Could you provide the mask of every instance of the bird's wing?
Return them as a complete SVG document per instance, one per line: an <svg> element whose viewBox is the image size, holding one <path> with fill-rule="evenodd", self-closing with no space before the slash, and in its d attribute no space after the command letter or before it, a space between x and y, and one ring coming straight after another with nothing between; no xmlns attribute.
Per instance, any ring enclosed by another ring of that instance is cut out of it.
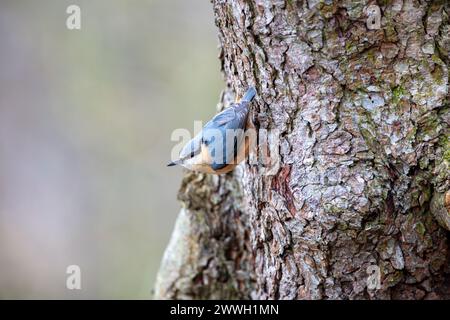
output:
<svg viewBox="0 0 450 320"><path fill-rule="evenodd" d="M212 165L217 169L219 169L233 162L242 139L248 113L248 103L242 103L238 104L235 104L218 114L210 121L206 124L203 130L203 135L202 142L206 144L212 152L214 160ZM222 150L214 150L213 146L219 147L221 144L213 144L217 130L219 130L221 134L222 144ZM227 141L230 132L236 134L232 141ZM212 134L208 134L209 131L216 130ZM218 151L222 151L216 157Z"/></svg>
<svg viewBox="0 0 450 320"><path fill-rule="evenodd" d="M240 129L244 129L248 111L247 103L243 104L234 104L228 108L224 110L215 116L206 124L204 128L207 129L213 127L213 128Z"/></svg>

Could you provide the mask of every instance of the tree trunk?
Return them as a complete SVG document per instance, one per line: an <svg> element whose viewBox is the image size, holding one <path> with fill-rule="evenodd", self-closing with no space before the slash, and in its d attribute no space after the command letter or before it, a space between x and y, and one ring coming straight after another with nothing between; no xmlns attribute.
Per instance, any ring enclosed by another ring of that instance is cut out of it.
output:
<svg viewBox="0 0 450 320"><path fill-rule="evenodd" d="M388 0L368 1L297 0L273 1L214 0L213 4L221 48L220 58L228 87L221 99L223 106L233 99L231 92L242 93L250 85L254 85L258 93L252 105L251 116L257 128L269 130L271 157L278 157L278 164L268 171L266 167L244 163L232 173L222 176L187 173L178 196L183 206L161 266L156 285L156 298L325 299L449 299L450 282L448 232L450 228L450 192L449 165L450 161L448 71L450 46L449 1ZM371 286L368 280L376 275L380 272L380 285Z"/></svg>

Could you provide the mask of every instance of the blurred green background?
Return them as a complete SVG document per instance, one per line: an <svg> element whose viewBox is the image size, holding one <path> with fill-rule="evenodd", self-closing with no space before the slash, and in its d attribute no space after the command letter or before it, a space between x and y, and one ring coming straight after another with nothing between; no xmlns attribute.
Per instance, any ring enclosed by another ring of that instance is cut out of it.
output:
<svg viewBox="0 0 450 320"><path fill-rule="evenodd" d="M217 40L212 7L209 1L161 0L29 1L1 0L0 8L0 298L151 298L156 273L179 209L176 196L182 175L180 168L166 168L172 147L178 143L170 141L172 130L183 127L193 131L193 120L206 120L213 115L223 83L219 70ZM66 267L72 264L81 266L82 290L66 290ZM71 3L81 6L81 30L67 30L66 25L66 9Z"/></svg>

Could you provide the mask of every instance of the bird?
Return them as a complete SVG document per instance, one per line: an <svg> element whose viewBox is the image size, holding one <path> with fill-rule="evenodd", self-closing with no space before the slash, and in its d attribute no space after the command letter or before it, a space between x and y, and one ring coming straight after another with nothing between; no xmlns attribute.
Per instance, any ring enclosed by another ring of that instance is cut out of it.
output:
<svg viewBox="0 0 450 320"><path fill-rule="evenodd" d="M249 109L250 104L257 93L255 87L249 87L241 99L213 117L194 138L189 141L182 149L177 160L171 162L166 166L171 166L180 165L189 170L203 173L214 174L224 174L233 170L248 155L250 147L250 143L245 136L245 130L252 125L248 119Z"/></svg>

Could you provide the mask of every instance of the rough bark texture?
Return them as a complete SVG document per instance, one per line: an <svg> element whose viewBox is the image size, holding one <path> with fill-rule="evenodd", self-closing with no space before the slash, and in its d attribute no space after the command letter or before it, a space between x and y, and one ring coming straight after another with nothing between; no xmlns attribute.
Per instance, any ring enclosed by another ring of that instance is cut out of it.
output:
<svg viewBox="0 0 450 320"><path fill-rule="evenodd" d="M450 160L448 71L450 47L450 4L446 1L392 0L375 1L289 0L272 1L214 0L213 4L221 47L220 57L228 88L221 100L224 105L232 98L230 92L242 93L250 84L257 88L258 94L252 107L252 116L258 129L280 130L279 165L270 176L259 166L243 164L233 173L220 177L188 173L184 179L179 195L183 208L162 264L156 287L156 298L332 299L436 299L449 297L450 280L448 239L450 194L449 164ZM381 269L381 289L367 288L367 269L372 264ZM380 9L379 25L372 13L373 6Z"/></svg>

